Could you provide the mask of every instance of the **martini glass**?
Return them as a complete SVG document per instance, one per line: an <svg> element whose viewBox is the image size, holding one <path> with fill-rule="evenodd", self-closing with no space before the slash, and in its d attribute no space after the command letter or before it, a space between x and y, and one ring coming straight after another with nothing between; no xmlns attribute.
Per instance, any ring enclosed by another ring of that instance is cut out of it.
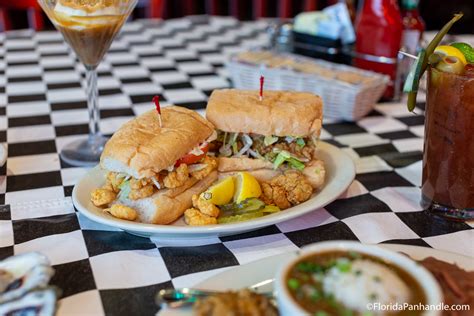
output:
<svg viewBox="0 0 474 316"><path fill-rule="evenodd" d="M137 0L38 0L39 4L84 65L86 70L87 94L87 102L89 117L89 134L87 138L78 140L67 144L60 153L61 158L68 164L84 167L93 166L98 163L107 138L100 133L99 127L100 113L98 103L97 68L111 44L117 34L137 3Z"/></svg>

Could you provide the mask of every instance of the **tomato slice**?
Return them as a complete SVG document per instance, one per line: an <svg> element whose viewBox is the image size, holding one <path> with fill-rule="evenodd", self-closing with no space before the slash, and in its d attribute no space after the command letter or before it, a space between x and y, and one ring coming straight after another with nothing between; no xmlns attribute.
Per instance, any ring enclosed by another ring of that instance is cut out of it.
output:
<svg viewBox="0 0 474 316"><path fill-rule="evenodd" d="M176 164L175 162L175 167L177 167L183 163L189 165L197 162L203 158L207 153L209 149L209 143L204 144L206 145L200 147L200 148L203 152L203 153L199 155L195 155L190 153L187 154L181 158L177 160Z"/></svg>

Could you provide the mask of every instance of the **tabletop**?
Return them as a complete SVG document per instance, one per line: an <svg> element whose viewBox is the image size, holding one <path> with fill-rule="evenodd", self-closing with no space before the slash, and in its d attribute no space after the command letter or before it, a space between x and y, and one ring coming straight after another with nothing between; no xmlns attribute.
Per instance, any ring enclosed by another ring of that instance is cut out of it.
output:
<svg viewBox="0 0 474 316"><path fill-rule="evenodd" d="M248 233L227 237L188 241L184 244L168 244L158 240L142 238L90 221L75 210L70 197L74 184L88 169L71 167L60 160L58 154L64 144L88 133L88 118L84 82L84 70L57 32L16 31L0 35L0 141L8 147L8 159L0 171L0 258L30 251L39 251L49 258L56 272L51 282L62 290L58 315L128 315L132 314L149 315L156 313L153 296L159 289L171 287L189 287L223 270L262 258L294 250L311 243L326 240L358 240L364 243L400 243L434 248L474 256L472 223L451 222L432 217L419 206L422 163L424 94L420 93L416 115L408 113L403 102L381 103L366 117L356 123L342 122L324 122L321 139L339 147L353 158L357 172L356 179L341 197L324 208L295 219ZM164 104L175 104L202 111L212 90L232 86L224 66L227 56L245 49L267 44L266 21L240 22L232 18L193 17L167 21L140 21L126 24L99 68L101 131L109 136L125 121L153 107L151 100L157 93Z"/></svg>

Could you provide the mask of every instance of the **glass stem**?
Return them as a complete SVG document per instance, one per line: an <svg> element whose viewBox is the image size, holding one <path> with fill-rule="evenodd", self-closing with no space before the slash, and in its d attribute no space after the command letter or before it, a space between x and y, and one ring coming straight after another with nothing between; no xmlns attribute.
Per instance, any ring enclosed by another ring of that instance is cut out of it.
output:
<svg viewBox="0 0 474 316"><path fill-rule="evenodd" d="M98 102L98 96L97 75L97 71L95 66L86 66L87 96L87 103L89 115L89 139L92 140L98 136L100 136L99 124L100 118L100 112Z"/></svg>

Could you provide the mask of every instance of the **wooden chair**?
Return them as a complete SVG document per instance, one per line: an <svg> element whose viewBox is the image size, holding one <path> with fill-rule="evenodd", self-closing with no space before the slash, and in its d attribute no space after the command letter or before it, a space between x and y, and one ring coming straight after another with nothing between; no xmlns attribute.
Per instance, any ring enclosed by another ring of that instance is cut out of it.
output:
<svg viewBox="0 0 474 316"><path fill-rule="evenodd" d="M156 18L165 18L167 14L166 12L166 0L148 0L150 3L149 17ZM292 9L293 1L291 0L278 0L277 3L278 8L277 13L278 17L283 18L289 18L293 17L294 13ZM269 0L253 0L253 6L251 9L253 12L253 17L258 18L267 17ZM229 11L223 14L229 14L237 18L241 18L244 15L242 11L248 9L238 0L227 0ZM206 14L215 15L222 14L222 2L225 0L205 0L205 8ZM194 0L177 0L182 2L182 15L190 15L197 14L196 1ZM304 0L303 11L314 11L318 9L318 0Z"/></svg>
<svg viewBox="0 0 474 316"><path fill-rule="evenodd" d="M28 17L28 22L29 28L36 30L41 30L44 26L44 18L42 10L36 0L0 0L0 31L12 30L12 22L9 13L10 10L26 10ZM150 18L163 18L164 14L164 0L140 0L138 6L146 7L147 17Z"/></svg>
<svg viewBox="0 0 474 316"><path fill-rule="evenodd" d="M292 9L293 1L291 0L278 0L278 6L277 13L279 18L291 18L295 15ZM266 13L268 8L268 0L254 0L254 17L257 18L266 17ZM317 10L318 4L318 0L305 0L303 6L303 11L313 11Z"/></svg>
<svg viewBox="0 0 474 316"><path fill-rule="evenodd" d="M164 18L165 1L163 0L144 0L144 6L147 7L147 18Z"/></svg>
<svg viewBox="0 0 474 316"><path fill-rule="evenodd" d="M13 27L9 16L8 11L13 9L20 10L26 10L28 15L28 21L29 27L35 30L39 30L43 29L44 25L43 14L42 10L36 0L0 0L0 30L3 31L9 30Z"/></svg>

